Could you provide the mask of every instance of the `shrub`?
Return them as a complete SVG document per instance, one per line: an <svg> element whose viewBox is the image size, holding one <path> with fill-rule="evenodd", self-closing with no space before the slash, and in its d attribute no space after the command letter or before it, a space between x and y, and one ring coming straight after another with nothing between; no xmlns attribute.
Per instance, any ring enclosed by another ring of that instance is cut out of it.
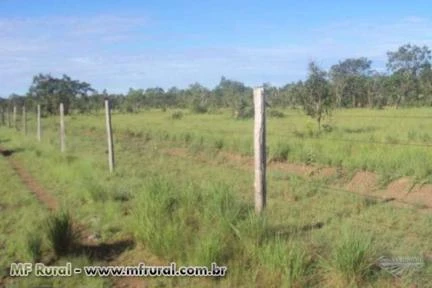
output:
<svg viewBox="0 0 432 288"><path fill-rule="evenodd" d="M324 132L328 132L328 133L333 131L333 127L329 124L323 124L322 127Z"/></svg>
<svg viewBox="0 0 432 288"><path fill-rule="evenodd" d="M216 140L215 140L214 144L214 148L218 150L222 149L224 145L224 140L222 139L218 139Z"/></svg>
<svg viewBox="0 0 432 288"><path fill-rule="evenodd" d="M193 104L191 108L192 112L195 113L200 114L207 113L208 111L208 107L206 105L202 104Z"/></svg>
<svg viewBox="0 0 432 288"><path fill-rule="evenodd" d="M271 109L270 111L269 109L269 117L277 118L281 118L285 117L285 114L284 113L280 111L275 109Z"/></svg>
<svg viewBox="0 0 432 288"><path fill-rule="evenodd" d="M239 119L244 119L251 118L254 116L254 112L253 107L247 106L243 107L239 107L241 108L235 110L234 113L234 118Z"/></svg>
<svg viewBox="0 0 432 288"><path fill-rule="evenodd" d="M175 111L171 114L171 118L175 120L178 120L183 118L183 113L180 111Z"/></svg>
<svg viewBox="0 0 432 288"><path fill-rule="evenodd" d="M291 149L289 145L279 142L276 146L271 156L271 160L274 161L286 161L288 158L289 153Z"/></svg>

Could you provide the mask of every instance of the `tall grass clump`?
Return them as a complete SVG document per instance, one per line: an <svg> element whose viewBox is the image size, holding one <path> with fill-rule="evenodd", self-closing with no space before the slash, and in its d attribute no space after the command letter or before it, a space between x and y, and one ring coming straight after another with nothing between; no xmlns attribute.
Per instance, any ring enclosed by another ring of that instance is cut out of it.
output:
<svg viewBox="0 0 432 288"><path fill-rule="evenodd" d="M161 177L156 177L151 179L145 187L144 191L137 197L134 212L134 230L136 237L144 242L156 255L171 258L180 259L184 257L184 248L190 240L193 228L193 214L183 217L184 209L182 204L185 200L184 197L172 183ZM188 220L190 225L186 225Z"/></svg>
<svg viewBox="0 0 432 288"><path fill-rule="evenodd" d="M291 149L289 145L285 143L279 142L277 144L271 152L271 158L269 158L273 161L278 161L282 162L288 160L288 156L290 152Z"/></svg>
<svg viewBox="0 0 432 288"><path fill-rule="evenodd" d="M73 248L77 242L79 236L78 232L74 230L72 219L69 213L63 211L56 214L54 214L48 218L47 225L47 232L48 240L52 248L57 256L62 256L66 255L71 252Z"/></svg>
<svg viewBox="0 0 432 288"><path fill-rule="evenodd" d="M216 139L214 142L214 148L217 150L221 150L224 146L224 140L222 139Z"/></svg>
<svg viewBox="0 0 432 288"><path fill-rule="evenodd" d="M33 261L36 262L40 261L40 260L42 256L42 238L40 234L39 235L36 231L28 234L26 239L27 245L27 250Z"/></svg>
<svg viewBox="0 0 432 288"><path fill-rule="evenodd" d="M376 256L371 235L363 234L350 230L345 229L340 238L334 243L334 247L330 255L328 260L322 259L322 265L327 274L325 277L328 282L330 282L332 287L360 287L372 272L372 268L375 262Z"/></svg>
<svg viewBox="0 0 432 288"><path fill-rule="evenodd" d="M257 252L258 256L260 271L263 275L264 278L269 277L266 282L266 286L270 285L273 287L303 287L307 286L308 279L312 269L312 259L308 255L307 250L301 245L292 241L285 241L278 237L272 241L264 244Z"/></svg>
<svg viewBox="0 0 432 288"><path fill-rule="evenodd" d="M133 209L133 228L136 238L140 240L156 254L167 259L183 262L191 262L206 265L217 260L222 264L234 255L237 239L233 229L244 216L247 208L241 205L227 187L215 185L214 186L183 184L175 183L165 178L155 177L149 181L144 190L136 199Z"/></svg>

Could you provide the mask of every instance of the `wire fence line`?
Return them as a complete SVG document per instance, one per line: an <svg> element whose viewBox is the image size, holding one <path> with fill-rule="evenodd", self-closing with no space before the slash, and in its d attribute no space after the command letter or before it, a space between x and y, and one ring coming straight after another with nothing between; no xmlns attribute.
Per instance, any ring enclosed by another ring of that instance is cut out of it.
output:
<svg viewBox="0 0 432 288"><path fill-rule="evenodd" d="M400 140L396 138L392 142L386 141L378 141L355 139L338 138L332 137L329 138L321 136L330 135L331 132L312 132L312 135L307 135L311 132L306 131L294 130L284 131L283 132L284 135L289 135L294 136L299 139L304 139L320 141L325 141L342 142L362 144L371 145L386 145L393 146L432 147L432 143L405 142L400 142ZM358 115L339 115L336 117L349 118L389 118L412 119L431 119L432 121L432 116L408 115L409 116L385 115L376 115L372 116ZM18 113L16 119L17 123L22 121L20 113ZM1 121L0 125L6 126L6 119L3 121ZM287 117L294 116L300 116L304 114L299 114L297 115L286 115ZM27 121L37 118L32 115L33 117L27 119ZM16 130L22 130L18 125ZM36 114L34 113L27 113L30 114ZM7 112L3 110L3 113Z"/></svg>
<svg viewBox="0 0 432 288"><path fill-rule="evenodd" d="M370 204L371 206L380 204L384 204L393 201L402 203L408 205L410 208L418 210L418 205L399 199L385 198L377 196L364 194L360 194L349 190L336 187L324 184L318 185L318 189L333 193L338 192L346 194L344 195L350 194L354 196L358 199L372 199L377 202ZM309 138L317 140L332 141L340 141L354 143L368 144L391 145L416 146L414 147L428 147L432 146L432 144L426 143L395 143L375 141L368 141L349 139L327 138L310 137L300 136L298 131L289 132L290 135L294 135L301 139L304 138ZM362 219L360 219L353 217L349 217L350 221L358 222L362 225L376 225L376 223ZM325 212L331 215L337 215L334 210L329 209L322 207L317 208L313 206L313 210L319 213ZM385 226L390 229L394 229L395 226L381 223L378 225ZM427 207L428 210L432 208L432 207ZM350 215L351 215L356 212L351 212ZM1 123L5 125L6 127L5 123ZM88 137L89 135L85 136Z"/></svg>
<svg viewBox="0 0 432 288"><path fill-rule="evenodd" d="M345 142L363 144L375 145L379 145L402 146L425 147L432 147L432 143L422 143L396 142L375 141L371 141L355 139L331 138L326 138L320 137L320 135L324 135L326 134L321 134L318 136L311 135L307 135L308 133L307 132L295 131L288 131L283 133L285 134L283 135L290 135L294 136L299 139L308 139L320 141L324 141Z"/></svg>

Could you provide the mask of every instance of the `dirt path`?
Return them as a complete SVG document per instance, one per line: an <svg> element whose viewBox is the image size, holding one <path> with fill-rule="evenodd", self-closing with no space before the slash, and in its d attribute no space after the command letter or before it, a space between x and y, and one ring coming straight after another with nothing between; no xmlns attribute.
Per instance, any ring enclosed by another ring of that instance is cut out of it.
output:
<svg viewBox="0 0 432 288"><path fill-rule="evenodd" d="M81 237L80 242L77 246L77 252L87 255L91 259L103 261L108 265L121 265L118 260L121 259L121 256L124 251L135 246L134 240L128 239L106 243L99 243L91 237L92 234L86 226L80 223L74 223L75 227L79 230ZM0 147L0 154L7 159L8 163L28 189L31 193L32 192L40 203L51 211L57 211L59 208L58 201L46 190L38 182L17 160L12 157L15 152L17 151L5 149L4 147ZM143 279L135 278L127 278L125 277L112 279L115 288L123 287L138 288L142 288L147 286Z"/></svg>
<svg viewBox="0 0 432 288"><path fill-rule="evenodd" d="M12 156L15 152L14 150L7 150L0 146L0 154L4 156L8 161L9 165L13 168L17 175L30 191L35 194L36 198L45 206L50 210L54 211L58 209L58 203L55 198L42 187L29 173L25 168L21 166L19 162L15 160Z"/></svg>

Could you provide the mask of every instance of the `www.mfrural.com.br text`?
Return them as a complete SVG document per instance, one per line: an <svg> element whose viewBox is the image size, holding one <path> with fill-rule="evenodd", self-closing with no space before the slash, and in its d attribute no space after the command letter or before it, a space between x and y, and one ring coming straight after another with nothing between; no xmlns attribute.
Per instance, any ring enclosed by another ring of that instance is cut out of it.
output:
<svg viewBox="0 0 432 288"><path fill-rule="evenodd" d="M227 266L219 266L215 263L211 263L210 267L206 266L179 266L178 268L176 262L166 266L148 266L144 263L140 263L135 266L93 266L73 267L72 263L68 262L63 266L48 266L42 263L12 263L10 267L10 276L15 277L24 277L32 275L39 277L70 277L76 275L84 275L90 277L222 277L226 275L227 271Z"/></svg>

